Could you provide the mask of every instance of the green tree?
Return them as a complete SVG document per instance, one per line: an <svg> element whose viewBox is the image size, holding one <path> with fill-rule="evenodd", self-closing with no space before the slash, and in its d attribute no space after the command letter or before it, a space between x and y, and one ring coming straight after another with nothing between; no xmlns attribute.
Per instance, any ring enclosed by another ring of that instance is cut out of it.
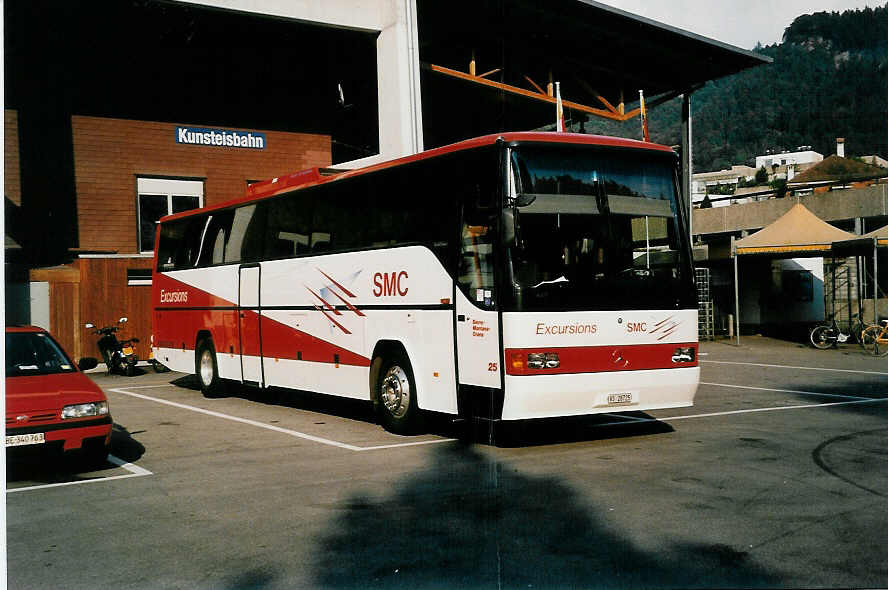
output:
<svg viewBox="0 0 888 590"><path fill-rule="evenodd" d="M764 165L758 169L755 175L755 181L756 185L763 185L768 183L768 173Z"/></svg>

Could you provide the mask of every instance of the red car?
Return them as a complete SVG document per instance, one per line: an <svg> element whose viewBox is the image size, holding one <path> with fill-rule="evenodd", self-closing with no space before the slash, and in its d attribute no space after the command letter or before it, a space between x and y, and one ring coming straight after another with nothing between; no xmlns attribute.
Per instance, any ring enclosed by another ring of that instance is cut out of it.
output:
<svg viewBox="0 0 888 590"><path fill-rule="evenodd" d="M109 451L112 427L112 420L107 399L103 391L81 371L96 367L97 358L82 358L79 367L73 363L61 347L46 330L32 326L20 327L8 326L6 330L6 427L5 446L9 452L14 447L27 447L79 452L85 460L92 464L103 463Z"/></svg>

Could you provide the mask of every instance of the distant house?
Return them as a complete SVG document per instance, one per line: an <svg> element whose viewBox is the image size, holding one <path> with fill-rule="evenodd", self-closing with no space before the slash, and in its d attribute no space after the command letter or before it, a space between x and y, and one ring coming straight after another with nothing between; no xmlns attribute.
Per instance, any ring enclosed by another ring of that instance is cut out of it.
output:
<svg viewBox="0 0 888 590"><path fill-rule="evenodd" d="M775 154L768 154L756 156L755 161L755 166L756 170L764 166L772 174L775 167L781 167L807 165L813 165L823 160L823 155L809 149L804 149L791 152L783 152Z"/></svg>
<svg viewBox="0 0 888 590"><path fill-rule="evenodd" d="M868 155L866 156L861 156L859 159L862 161L871 165L878 166L884 168L888 168L888 161L881 157L876 155Z"/></svg>
<svg viewBox="0 0 888 590"><path fill-rule="evenodd" d="M711 172L704 172L693 174L692 183L692 199L695 204L700 204L711 190L719 185L734 188L742 181L752 180L756 174L756 169L743 165L735 165L728 169Z"/></svg>
<svg viewBox="0 0 888 590"><path fill-rule="evenodd" d="M847 158L834 154L802 173L795 176L786 187L796 195L801 195L824 192L832 190L847 188L862 188L871 184L878 179L888 178L888 169L873 165L854 159Z"/></svg>

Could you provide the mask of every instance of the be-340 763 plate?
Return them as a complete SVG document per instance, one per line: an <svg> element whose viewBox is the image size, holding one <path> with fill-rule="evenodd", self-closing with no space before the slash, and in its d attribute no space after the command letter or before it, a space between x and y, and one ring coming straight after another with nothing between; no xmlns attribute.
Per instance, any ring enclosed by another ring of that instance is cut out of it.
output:
<svg viewBox="0 0 888 590"><path fill-rule="evenodd" d="M5 446L8 447L41 444L45 442L45 433L28 433L30 434L10 435L5 437Z"/></svg>

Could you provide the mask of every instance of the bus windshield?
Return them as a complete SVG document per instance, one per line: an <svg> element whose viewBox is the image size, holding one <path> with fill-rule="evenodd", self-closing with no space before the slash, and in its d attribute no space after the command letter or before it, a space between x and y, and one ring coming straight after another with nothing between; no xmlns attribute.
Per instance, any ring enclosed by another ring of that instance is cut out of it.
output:
<svg viewBox="0 0 888 590"><path fill-rule="evenodd" d="M695 307L691 263L677 196L674 157L668 154L629 150L585 149L581 146L527 146L511 151L510 206L515 227L515 238L505 251L512 291L510 310L588 310L675 309Z"/></svg>

